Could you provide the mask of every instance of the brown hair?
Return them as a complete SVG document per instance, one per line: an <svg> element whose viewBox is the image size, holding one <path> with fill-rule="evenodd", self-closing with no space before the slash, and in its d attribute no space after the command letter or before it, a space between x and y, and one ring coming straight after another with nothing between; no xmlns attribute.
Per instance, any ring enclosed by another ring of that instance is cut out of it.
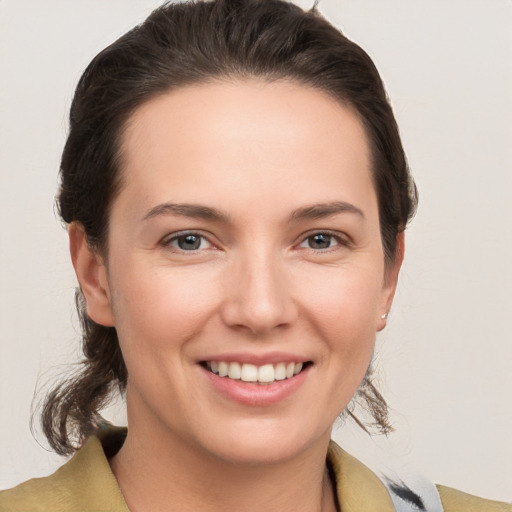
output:
<svg viewBox="0 0 512 512"><path fill-rule="evenodd" d="M83 225L90 247L101 252L107 251L110 206L122 186L123 175L120 166L120 138L127 119L141 104L171 89L217 78L257 77L264 80L289 79L324 91L355 110L364 124L372 153L373 177L378 199L381 231L386 263L393 262L397 251L397 235L404 230L416 207L416 190L408 169L397 126L380 77L371 59L359 46L349 40L321 16L315 8L306 12L291 3L281 0L215 0L180 3L167 3L154 11L145 22L131 30L97 55L86 69L78 84L70 112L70 128L61 163L61 186L57 201L62 219L67 223L77 221ZM76 450L72 438L79 446L103 421L99 412L115 391L125 391L127 375L115 328L98 325L87 316L82 296L78 290L77 303L83 329L82 344L85 357L80 372L54 389L46 398L42 413L43 430L54 450L62 455ZM389 432L386 403L373 385L369 370L356 396L373 416L373 423L383 432ZM355 418L351 404L345 412Z"/></svg>

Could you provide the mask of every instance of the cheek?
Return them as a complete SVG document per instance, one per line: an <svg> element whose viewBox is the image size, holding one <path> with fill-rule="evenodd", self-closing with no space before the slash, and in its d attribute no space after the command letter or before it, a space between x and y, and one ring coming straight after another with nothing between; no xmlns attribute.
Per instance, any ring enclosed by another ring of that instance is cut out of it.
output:
<svg viewBox="0 0 512 512"><path fill-rule="evenodd" d="M125 279L113 277L113 306L117 329L122 347L135 344L141 348L151 346L152 351L168 349L170 345L179 346L182 342L192 338L202 328L216 306L218 296L214 278L202 278L200 273L184 268L176 269L159 268L149 271L131 270L131 274L140 278Z"/></svg>
<svg viewBox="0 0 512 512"><path fill-rule="evenodd" d="M328 347L329 363L343 367L344 377L351 376L358 385L368 366L374 347L382 290L380 274L371 268L362 269L348 268L339 268L326 273L319 272L310 276L310 281L315 286L310 286L308 291L304 290L301 294L308 300L303 303L304 314L309 320L310 325L319 333Z"/></svg>
<svg viewBox="0 0 512 512"><path fill-rule="evenodd" d="M309 270L307 280L299 293L303 298L304 307L308 310L318 319L319 327L323 326L330 329L340 328L344 325L356 330L370 330L376 333L376 325L377 315L382 296L382 274L372 267L353 268L348 266L341 268L333 268L326 272L325 269L320 269L316 272Z"/></svg>

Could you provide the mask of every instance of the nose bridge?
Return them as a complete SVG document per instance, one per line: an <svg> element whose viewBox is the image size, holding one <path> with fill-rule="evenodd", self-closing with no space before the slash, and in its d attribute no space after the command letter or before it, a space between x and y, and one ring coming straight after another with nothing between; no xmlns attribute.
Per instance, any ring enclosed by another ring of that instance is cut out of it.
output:
<svg viewBox="0 0 512 512"><path fill-rule="evenodd" d="M285 265L278 252L267 246L261 245L240 252L237 259L231 281L231 288L224 309L224 320L232 326L244 326L254 333L264 333L276 327L283 326L291 323L295 317L295 309L291 295Z"/></svg>

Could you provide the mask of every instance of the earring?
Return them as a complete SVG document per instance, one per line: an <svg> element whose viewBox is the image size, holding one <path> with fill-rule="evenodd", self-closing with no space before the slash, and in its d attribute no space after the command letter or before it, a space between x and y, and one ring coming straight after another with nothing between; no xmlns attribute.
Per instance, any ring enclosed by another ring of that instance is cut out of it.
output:
<svg viewBox="0 0 512 512"><path fill-rule="evenodd" d="M388 315L388 313L385 313L381 315L381 319L387 319Z"/></svg>

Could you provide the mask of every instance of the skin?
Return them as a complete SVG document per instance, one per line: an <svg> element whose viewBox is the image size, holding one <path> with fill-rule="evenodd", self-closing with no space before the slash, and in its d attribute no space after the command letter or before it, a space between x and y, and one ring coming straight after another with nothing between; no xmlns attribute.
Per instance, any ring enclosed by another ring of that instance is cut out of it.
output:
<svg viewBox="0 0 512 512"><path fill-rule="evenodd" d="M386 325L382 316L391 307L403 246L400 237L397 262L386 269L368 145L362 125L354 111L317 90L285 81L271 82L251 81L208 83L174 90L143 105L130 118L123 137L122 166L124 185L111 210L108 255L99 255L88 247L81 226L73 223L69 229L72 258L92 319L101 324L116 327L129 375L127 390L129 432L124 447L110 462L131 511L153 510L267 510L292 511L335 510L332 489L325 468L325 456L333 422L353 396L365 374L373 352L376 333ZM242 404L218 393L199 362L228 352L266 358L279 351L312 362L301 385L290 395L272 405ZM205 217L168 204L191 204L216 210L218 217ZM183 231L201 236L198 250L183 250ZM322 248L315 244L314 234L325 233Z"/></svg>

